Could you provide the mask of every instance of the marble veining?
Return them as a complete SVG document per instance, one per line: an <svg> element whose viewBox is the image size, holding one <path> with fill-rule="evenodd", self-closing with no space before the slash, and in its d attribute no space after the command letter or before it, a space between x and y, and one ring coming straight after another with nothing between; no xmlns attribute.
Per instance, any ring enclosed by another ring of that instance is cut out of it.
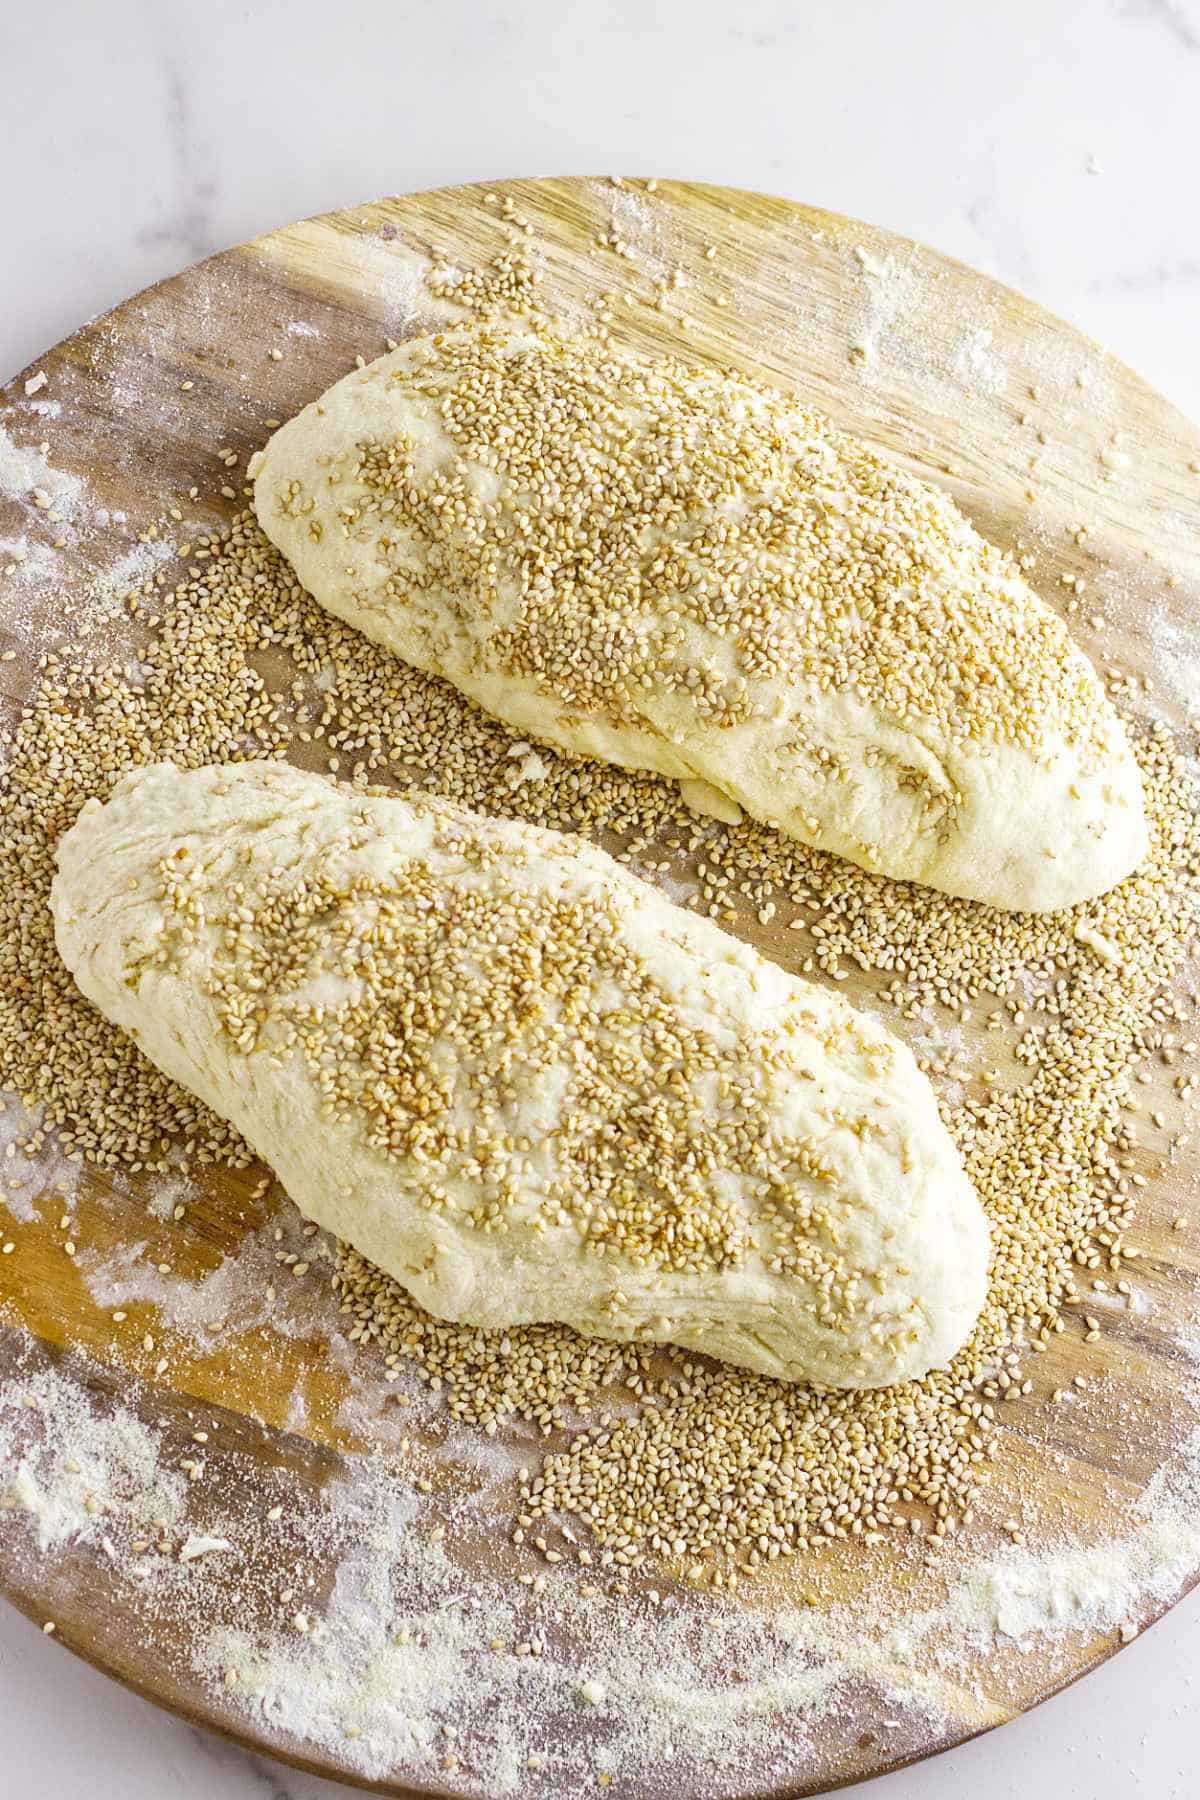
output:
<svg viewBox="0 0 1200 1800"><path fill-rule="evenodd" d="M1188 51L1200 52L1200 19L1184 0L1126 0L1120 9L1120 17L1153 24L1167 31L1177 45Z"/></svg>
<svg viewBox="0 0 1200 1800"><path fill-rule="evenodd" d="M166 134L172 178L172 194L161 223L143 227L135 233L135 242L146 247L177 247L190 262L216 249L214 226L219 186L206 145L200 137L187 70L174 50L164 47L160 56Z"/></svg>

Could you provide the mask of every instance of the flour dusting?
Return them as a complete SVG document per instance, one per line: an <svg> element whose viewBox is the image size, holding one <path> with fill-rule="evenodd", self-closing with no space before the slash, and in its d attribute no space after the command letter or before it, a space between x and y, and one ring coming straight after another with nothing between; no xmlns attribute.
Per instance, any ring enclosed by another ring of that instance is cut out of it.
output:
<svg viewBox="0 0 1200 1800"><path fill-rule="evenodd" d="M216 1336L266 1326L286 1337L303 1337L332 1324L332 1309L324 1289L296 1283L275 1255L283 1240L281 1227L273 1223L247 1235L236 1250L198 1280L161 1268L149 1257L147 1241L123 1245L102 1256L91 1250L81 1250L76 1263L92 1301L103 1308L122 1308L138 1302L156 1305L161 1322L202 1348ZM294 1258L299 1243L312 1255L312 1240L301 1240L295 1213L288 1212L288 1242Z"/></svg>
<svg viewBox="0 0 1200 1800"><path fill-rule="evenodd" d="M89 603L84 610L93 623L98 615L110 614L117 610L127 595L150 580L156 572L176 556L176 545L168 539L156 538L135 545L93 576L87 584Z"/></svg>
<svg viewBox="0 0 1200 1800"><path fill-rule="evenodd" d="M982 327L969 328L955 359L955 370L971 385L988 393L1001 395L1009 385L1005 369L994 353L992 330Z"/></svg>
<svg viewBox="0 0 1200 1800"><path fill-rule="evenodd" d="M58 554L48 542L27 536L0 535L0 576L3 580L3 592L9 593L15 590L35 590L40 593L57 581L60 569ZM9 615L4 622L9 626L19 625L20 620Z"/></svg>
<svg viewBox="0 0 1200 1800"><path fill-rule="evenodd" d="M60 1207L71 1204L79 1181L79 1166L58 1152L53 1134L44 1130L42 1106L27 1108L16 1095L0 1090L0 1207L16 1221L27 1225L41 1217L39 1198L45 1191L53 1194Z"/></svg>
<svg viewBox="0 0 1200 1800"><path fill-rule="evenodd" d="M0 424L0 495L6 499L32 501L37 491L45 496L55 510L74 509L84 493L84 484L79 478L55 468L35 445L18 446Z"/></svg>
<svg viewBox="0 0 1200 1800"><path fill-rule="evenodd" d="M79 1379L49 1367L7 1381L0 1390L0 1506L27 1515L39 1550L43 1553L79 1539L97 1540L119 1525L158 1532L172 1526L183 1512L186 1480L162 1465L160 1437L123 1405L112 1405L106 1395L96 1400Z"/></svg>
<svg viewBox="0 0 1200 1800"><path fill-rule="evenodd" d="M763 1784L812 1768L823 1723L839 1713L847 1681L874 1689L898 1733L921 1733L945 1718L968 1655L1013 1643L1067 1667L1067 1649L1082 1633L1113 1629L1128 1637L1185 1582L1200 1555L1200 1428L1134 1503L1126 1530L1090 1543L1056 1540L1053 1527L1027 1547L943 1552L944 1601L898 1618L891 1586L870 1578L855 1603L761 1612L715 1597L633 1595L619 1604L565 1569L548 1569L531 1587L480 1568L475 1545L495 1530L494 1484L506 1470L485 1470L460 1493L426 1499L417 1451L348 1456L338 1477L281 1505L265 1492L253 1519L236 1509L197 1515L212 1497L170 1465L163 1433L88 1389L95 1373L77 1356L70 1368L28 1370L0 1393L0 1449L4 1506L41 1554L83 1538L106 1543L115 1581L135 1587L148 1581L182 1623L192 1665L247 1720L371 1779L420 1779L455 1772L473 1792L555 1794L593 1784L603 1772L635 1784L664 1771L700 1796L723 1793L722 1772L737 1764ZM987 1701L957 1695L974 1725L992 1722ZM169 1539L170 1555L149 1560L133 1535ZM287 1529L289 1546L269 1556L270 1534Z"/></svg>
<svg viewBox="0 0 1200 1800"><path fill-rule="evenodd" d="M609 212L611 234L625 249L633 254L642 268L648 272L660 273L667 268L672 260L664 238L661 210L636 190L627 186L617 188L605 183L602 196Z"/></svg>

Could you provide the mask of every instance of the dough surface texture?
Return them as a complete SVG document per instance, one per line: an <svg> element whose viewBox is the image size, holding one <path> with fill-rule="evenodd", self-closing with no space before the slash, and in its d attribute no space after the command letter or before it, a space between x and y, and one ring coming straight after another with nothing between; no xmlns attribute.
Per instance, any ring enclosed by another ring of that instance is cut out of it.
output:
<svg viewBox="0 0 1200 1800"><path fill-rule="evenodd" d="M305 1213L394 1276L438 1317L492 1327L558 1319L594 1336L677 1343L773 1376L843 1387L880 1386L944 1364L966 1338L985 1297L988 1227L912 1054L873 1020L678 907L585 841L515 822L481 818L447 801L364 794L275 762L183 770L160 764L123 777L107 805L92 800L60 842L52 902L59 950L84 994L163 1070L237 1126Z"/></svg>
<svg viewBox="0 0 1200 1800"><path fill-rule="evenodd" d="M1008 557L982 539L950 500L781 393L719 372L619 353L594 341L471 325L410 342L342 380L276 432L252 466L258 520L319 603L412 665L446 679L510 727L567 751L673 778L863 868L1006 909L1043 912L1103 893L1136 868L1147 848L1141 780L1124 729L1090 664Z"/></svg>

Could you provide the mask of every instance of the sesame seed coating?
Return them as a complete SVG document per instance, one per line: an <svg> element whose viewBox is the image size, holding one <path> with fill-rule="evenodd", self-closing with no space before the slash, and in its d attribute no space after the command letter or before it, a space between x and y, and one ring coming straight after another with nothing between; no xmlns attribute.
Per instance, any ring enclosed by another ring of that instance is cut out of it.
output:
<svg viewBox="0 0 1200 1800"><path fill-rule="evenodd" d="M52 899L59 949L85 993L162 1067L242 1128L306 1214L397 1275L420 1302L445 1318L502 1328L553 1318L598 1335L680 1343L777 1377L874 1387L943 1363L970 1330L986 1289L987 1231L927 1086L904 1047L834 994L794 977L660 895L579 839L470 813L448 802L355 791L268 761L183 770L159 764L120 782L107 806L89 806L60 843Z"/></svg>

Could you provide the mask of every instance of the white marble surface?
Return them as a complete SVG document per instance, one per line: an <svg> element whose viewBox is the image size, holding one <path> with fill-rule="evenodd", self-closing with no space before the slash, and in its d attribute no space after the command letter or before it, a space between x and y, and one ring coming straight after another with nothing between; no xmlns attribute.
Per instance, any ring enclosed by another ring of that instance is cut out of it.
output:
<svg viewBox="0 0 1200 1800"><path fill-rule="evenodd" d="M987 7L952 0L340 0L104 0L0 4L0 194L0 380L89 316L192 259L282 221L375 194L501 174L604 172L683 174L776 191L871 219L952 252L1033 294L1107 343L1191 413L1200 415L1200 0L1009 0ZM1200 1716L1191 1670L1200 1658L1200 1603L1191 1600L1097 1675L1001 1733L869 1790L879 1800L947 1797L1166 1800L1196 1793L1193 1747ZM0 1610L0 1800L44 1793L62 1800L310 1799L347 1791L256 1760L174 1722L92 1673L13 1615Z"/></svg>

